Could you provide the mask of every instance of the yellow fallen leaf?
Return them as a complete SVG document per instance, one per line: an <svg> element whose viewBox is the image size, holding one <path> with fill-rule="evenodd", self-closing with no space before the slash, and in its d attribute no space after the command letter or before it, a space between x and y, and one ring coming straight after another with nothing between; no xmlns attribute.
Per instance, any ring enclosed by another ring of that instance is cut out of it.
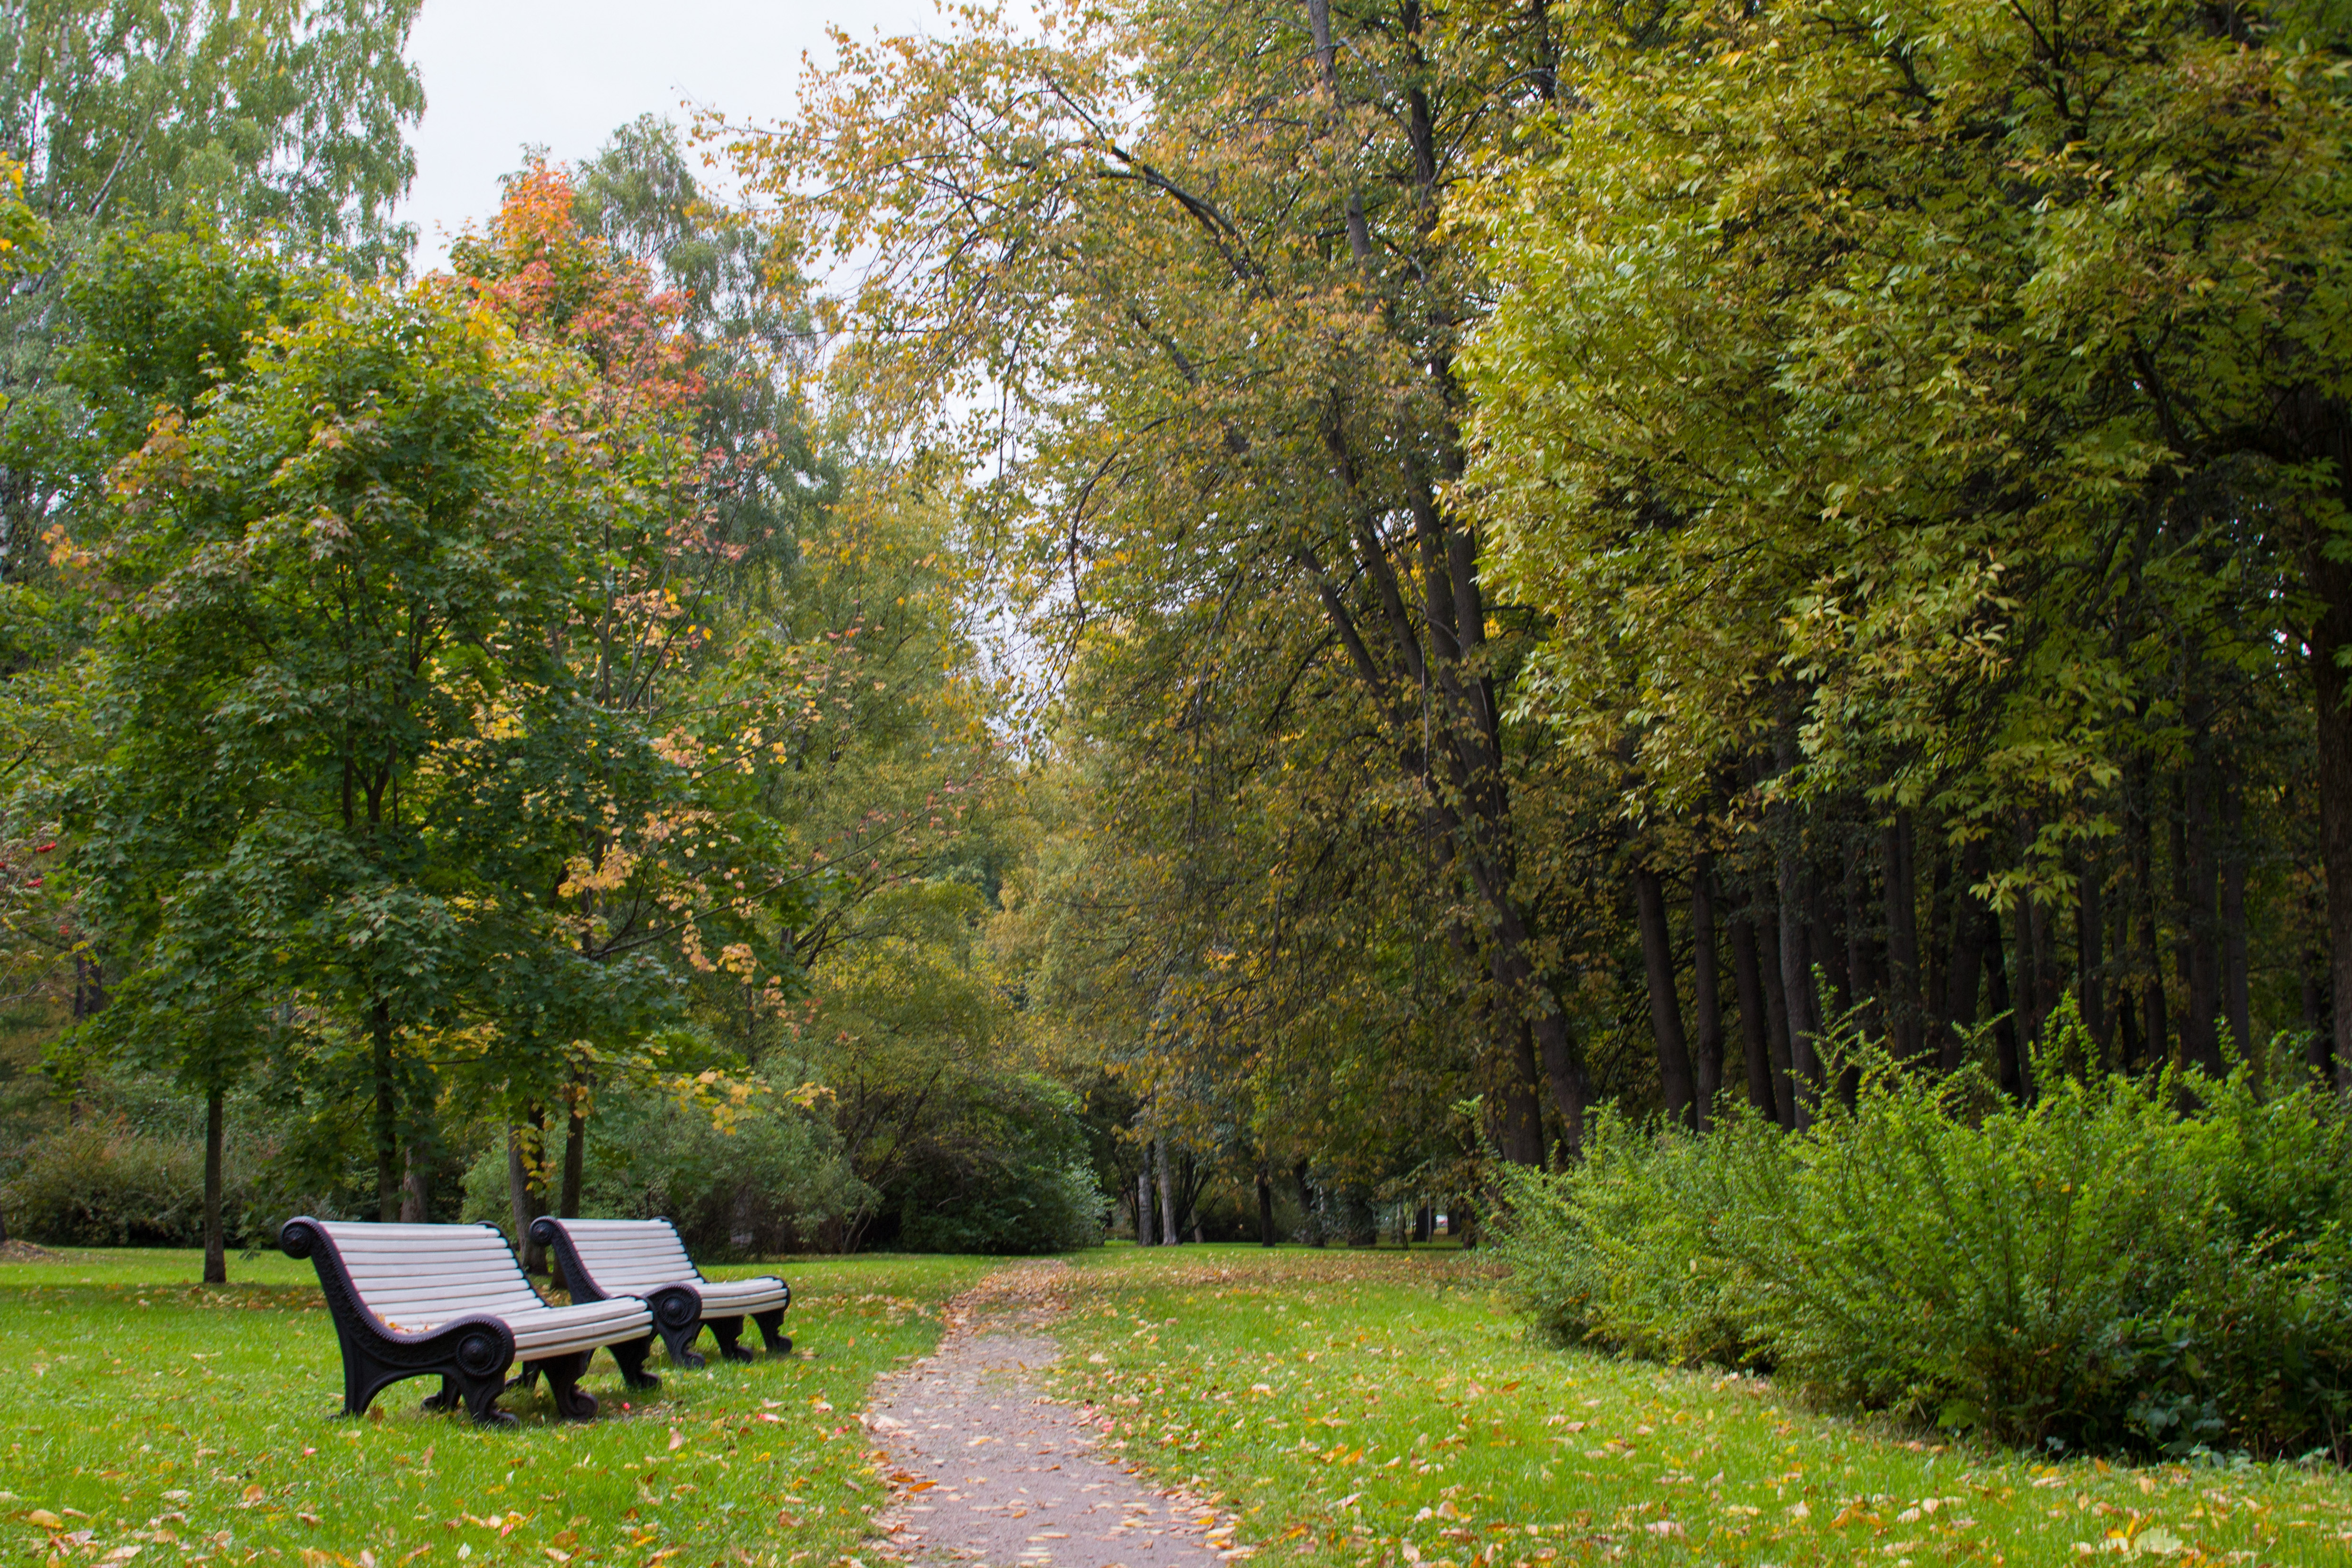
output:
<svg viewBox="0 0 2352 1568"><path fill-rule="evenodd" d="M57 1515L45 1509L35 1509L23 1515L25 1522L47 1530L60 1530L64 1521Z"/></svg>

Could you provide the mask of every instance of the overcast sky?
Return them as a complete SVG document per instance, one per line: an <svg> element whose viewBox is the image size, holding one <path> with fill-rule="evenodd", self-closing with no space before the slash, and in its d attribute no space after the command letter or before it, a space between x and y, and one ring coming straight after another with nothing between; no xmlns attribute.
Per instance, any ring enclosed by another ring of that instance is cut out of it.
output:
<svg viewBox="0 0 2352 1568"><path fill-rule="evenodd" d="M937 12L929 0L426 0L410 43L427 96L427 110L414 135L418 175L400 215L419 227L418 271L444 265L448 236L495 209L498 176L518 168L525 143L544 144L559 162L593 155L616 127L647 111L686 123L683 99L711 106L732 119L778 119L792 109L804 50L829 58L825 26L836 22L856 35L932 30Z"/></svg>

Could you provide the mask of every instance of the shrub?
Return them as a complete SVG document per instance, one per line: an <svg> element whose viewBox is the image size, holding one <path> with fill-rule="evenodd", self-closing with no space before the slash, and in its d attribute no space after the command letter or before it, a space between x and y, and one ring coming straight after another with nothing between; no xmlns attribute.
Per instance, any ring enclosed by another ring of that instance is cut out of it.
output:
<svg viewBox="0 0 2352 1568"><path fill-rule="evenodd" d="M2247 1075L2076 1080L2050 1070L2032 1106L2009 1103L1969 1077L1936 1086L1881 1061L1869 1066L1853 1106L1828 1105L1810 1134L1788 1137L1746 1115L1705 1140L1597 1119L1591 1155L1572 1172L1515 1177L1507 1252L1523 1309L1547 1333L1667 1359L1762 1363L1829 1396L2017 1442L2175 1452L2224 1445L2272 1455L2327 1448L2345 1457L2352 1427L2352 1139L2334 1103L2305 1089L2264 1098Z"/></svg>
<svg viewBox="0 0 2352 1568"><path fill-rule="evenodd" d="M61 1246L200 1246L203 1242L204 1148L198 1142L136 1132L121 1122L85 1122L31 1138L12 1163L16 1168L0 1197L13 1233L29 1240ZM243 1236L249 1191L236 1164L224 1173L224 1228L232 1245Z"/></svg>
<svg viewBox="0 0 2352 1568"><path fill-rule="evenodd" d="M793 1105L763 1104L718 1126L708 1113L658 1092L613 1092L601 1099L590 1128L583 1176L583 1213L594 1218L670 1218L698 1258L769 1254L808 1249L823 1230L872 1206L875 1195L846 1168L831 1127ZM512 1230L505 1146L496 1143L467 1173L465 1217Z"/></svg>
<svg viewBox="0 0 2352 1568"><path fill-rule="evenodd" d="M898 1223L894 1244L908 1250L1014 1254L1065 1251L1100 1244L1107 1202L1097 1182L1076 1097L1064 1087L1038 1076L1010 1075L975 1084L952 1124L954 1142L935 1141L909 1162L908 1174L894 1186Z"/></svg>

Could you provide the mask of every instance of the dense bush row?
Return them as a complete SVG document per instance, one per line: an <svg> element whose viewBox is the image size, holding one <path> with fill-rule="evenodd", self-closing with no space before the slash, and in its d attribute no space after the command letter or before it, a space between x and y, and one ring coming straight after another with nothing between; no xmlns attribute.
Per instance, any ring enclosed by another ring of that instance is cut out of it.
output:
<svg viewBox="0 0 2352 1568"><path fill-rule="evenodd" d="M661 1089L615 1087L599 1097L583 1169L582 1213L615 1218L672 1218L697 1255L721 1258L877 1246L915 1251L1040 1252L1097 1245L1106 1203L1087 1155L1086 1126L1070 1092L1045 1079L1008 1073L975 1082L888 1166L879 1188L860 1178L831 1119L774 1094L724 1120ZM71 1124L32 1134L0 1155L0 1214L12 1236L55 1246L202 1246L203 1146L184 1096L138 1075L123 1075ZM231 1248L268 1248L292 1212L351 1218L373 1213L364 1154L341 1123L313 1124L244 1095L231 1104L223 1223ZM486 1122L446 1129L464 1182L444 1183L431 1211L435 1220L487 1220L512 1231L506 1147L500 1129ZM257 1141L241 1132L268 1119L285 1135Z"/></svg>
<svg viewBox="0 0 2352 1568"><path fill-rule="evenodd" d="M2075 1080L2053 1072L2030 1107L1989 1092L1977 1079L1934 1086L1882 1063L1866 1071L1852 1106L1832 1106L1811 1133L1792 1136L1752 1118L1734 1119L1705 1140L1599 1116L1581 1164L1563 1173L1508 1172L1511 1216L1503 1245L1521 1306L1549 1335L1672 1361L1765 1366L1828 1397L2019 1443L2180 1455L2202 1448L2294 1456L2322 1448L2352 1459L2352 1134L2336 1103L2304 1088L2263 1095L2250 1073Z"/></svg>

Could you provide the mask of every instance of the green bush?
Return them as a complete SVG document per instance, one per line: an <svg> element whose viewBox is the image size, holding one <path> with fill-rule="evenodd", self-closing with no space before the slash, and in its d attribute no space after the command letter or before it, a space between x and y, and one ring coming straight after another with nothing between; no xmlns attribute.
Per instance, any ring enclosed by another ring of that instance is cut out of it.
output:
<svg viewBox="0 0 2352 1568"><path fill-rule="evenodd" d="M1828 1105L1811 1133L1790 1137L1744 1114L1705 1140L1597 1119L1589 1158L1569 1173L1517 1176L1506 1248L1522 1307L1543 1332L1665 1359L1759 1364L1834 1398L2029 1444L2179 1453L2225 1446L2273 1456L2352 1445L2352 1139L2334 1102L2304 1089L2264 1098L2247 1074L2079 1081L2049 1070L2037 1103L2016 1106L1969 1078L1935 1086L1882 1061L1870 1066L1853 1107Z"/></svg>
<svg viewBox="0 0 2352 1568"><path fill-rule="evenodd" d="M976 1086L953 1123L955 1142L937 1142L908 1161L908 1173L894 1187L898 1232L890 1244L913 1251L1013 1254L1055 1253L1100 1244L1108 1203L1097 1184L1076 1098L1067 1089L1037 1076L1012 1075Z"/></svg>
<svg viewBox="0 0 2352 1568"><path fill-rule="evenodd" d="M18 1153L0 1197L13 1236L38 1242L65 1246L200 1246L203 1242L204 1150L201 1143L134 1131L123 1122L85 1122L33 1137ZM250 1192L234 1163L226 1173L223 1207L225 1232L233 1246L242 1239Z"/></svg>
<svg viewBox="0 0 2352 1568"><path fill-rule="evenodd" d="M599 1101L585 1148L582 1209L589 1217L631 1218L669 1218L697 1257L764 1255L808 1249L821 1242L828 1229L871 1207L875 1195L846 1168L830 1126L790 1103L762 1103L719 1125L708 1113L661 1092L608 1093ZM501 1143L486 1150L467 1173L464 1217L512 1230L506 1149Z"/></svg>

